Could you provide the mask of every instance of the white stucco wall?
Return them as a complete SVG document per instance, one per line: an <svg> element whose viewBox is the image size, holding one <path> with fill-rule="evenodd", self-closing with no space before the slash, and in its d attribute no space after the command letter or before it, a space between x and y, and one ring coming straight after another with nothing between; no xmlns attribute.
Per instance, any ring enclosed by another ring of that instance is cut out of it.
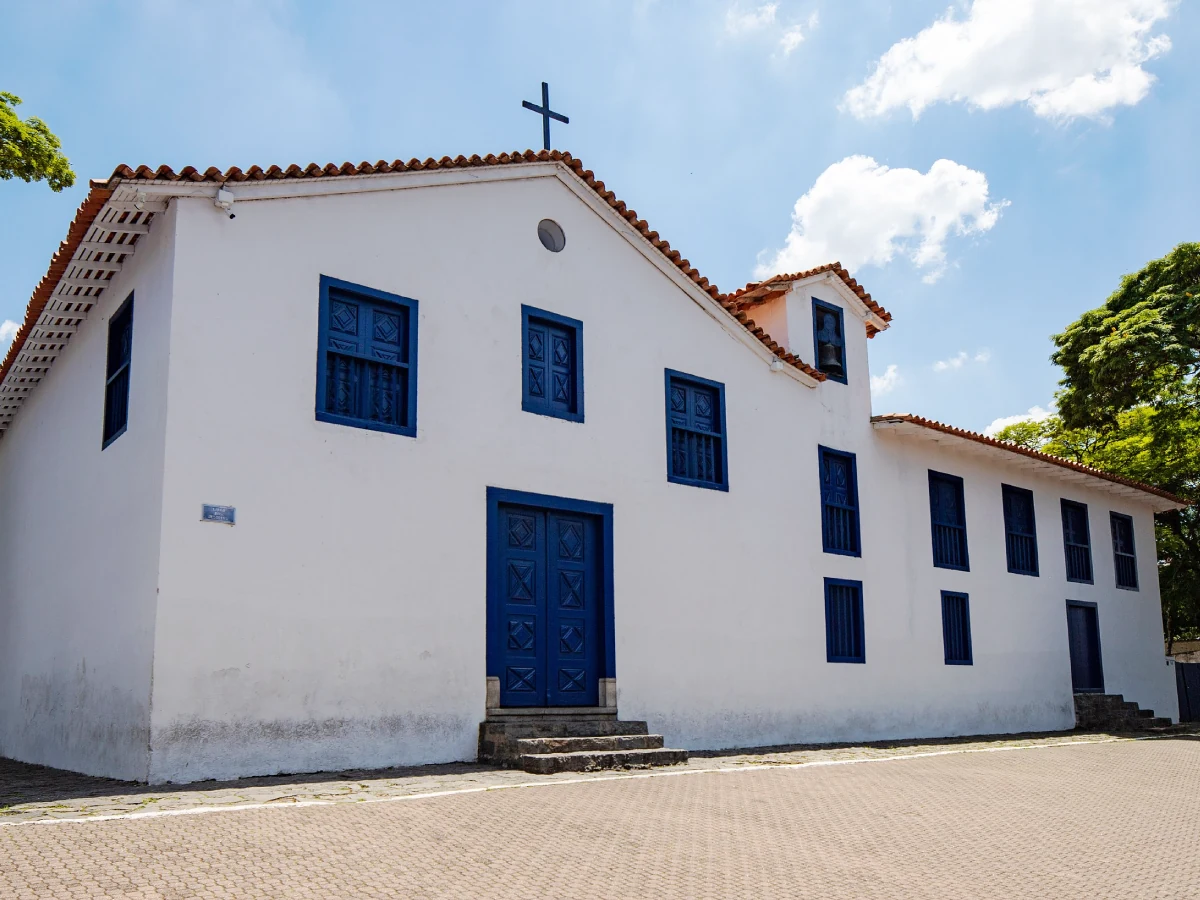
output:
<svg viewBox="0 0 1200 900"><path fill-rule="evenodd" d="M0 755L97 775L146 780L149 769L150 690L162 483L173 254L173 215L159 215L135 256L114 281L0 441L0 693ZM131 293L136 290L128 430L101 450L108 320Z"/></svg>
<svg viewBox="0 0 1200 900"><path fill-rule="evenodd" d="M847 319L849 383L809 389L774 372L561 183L543 179L257 202L240 200L232 222L203 199L179 199L168 418L150 777L159 781L474 758L485 685L485 489L496 486L614 504L616 658L622 717L644 718L672 744L689 748L1069 728L1073 723L1065 615L1067 597L1099 602L1107 686L1169 715L1174 708L1163 663L1149 513L1135 509L1144 589L1137 594L1113 591L1106 527L1109 494L1064 493L1058 481L1030 482L995 464L884 438L871 429L867 340L851 310ZM415 440L314 421L318 278L324 274L419 300L419 434ZM725 494L666 482L663 368L725 382L731 490ZM520 411L520 309L522 302L584 321L586 422L580 425ZM853 560L821 553L817 444L858 453L864 557ZM926 471L930 466L966 477L971 573L932 568ZM861 579L865 593L866 665L826 663L823 576ZM1005 573L1000 482L1034 488L1043 576L1035 580ZM1083 590L1063 579L1058 497L1088 501L1093 519L1097 586ZM970 592L975 666L943 665L939 590ZM811 296L846 305L832 286L817 284L787 299L791 344L811 358ZM536 240L536 222L557 219L567 234L566 250L551 255ZM239 523L233 528L198 521L202 502L236 505Z"/></svg>

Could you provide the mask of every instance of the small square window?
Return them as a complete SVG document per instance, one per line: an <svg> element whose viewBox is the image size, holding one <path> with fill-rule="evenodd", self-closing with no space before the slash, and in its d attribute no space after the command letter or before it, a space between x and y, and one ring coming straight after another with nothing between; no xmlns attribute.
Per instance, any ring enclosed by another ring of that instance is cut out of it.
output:
<svg viewBox="0 0 1200 900"><path fill-rule="evenodd" d="M583 335L583 322L522 305L522 409L529 412L579 422L584 422L583 363L582 347Z"/></svg>
<svg viewBox="0 0 1200 900"><path fill-rule="evenodd" d="M133 325L134 297L132 292L109 321L106 370L105 396L102 439L102 450L127 430L128 422Z"/></svg>
<svg viewBox="0 0 1200 900"><path fill-rule="evenodd" d="M824 552L853 556L861 556L856 460L854 455L819 446L819 466L822 513L822 535Z"/></svg>
<svg viewBox="0 0 1200 900"><path fill-rule="evenodd" d="M827 662L865 663L864 628L862 594L862 582L831 578L824 578L825 594L827 637Z"/></svg>
<svg viewBox="0 0 1200 900"><path fill-rule="evenodd" d="M968 594L946 591L942 591L943 630L945 661L946 665L973 665L969 612Z"/></svg>
<svg viewBox="0 0 1200 900"><path fill-rule="evenodd" d="M724 384L666 369L666 420L668 467L668 481L677 483L726 491L728 487L725 397Z"/></svg>
<svg viewBox="0 0 1200 900"><path fill-rule="evenodd" d="M1090 547L1090 532L1087 505L1063 499L1061 505L1067 581L1093 584L1093 577Z"/></svg>
<svg viewBox="0 0 1200 900"><path fill-rule="evenodd" d="M1110 512L1110 523L1114 555L1116 587L1135 591L1139 588L1136 556L1134 544L1133 519L1127 515Z"/></svg>
<svg viewBox="0 0 1200 900"><path fill-rule="evenodd" d="M847 384L844 320L843 310L838 307L813 298L814 341L816 357L815 367L825 374L828 379L844 384Z"/></svg>
<svg viewBox="0 0 1200 900"><path fill-rule="evenodd" d="M417 301L324 276L320 280L320 310L316 420L416 437L417 366Z"/></svg>

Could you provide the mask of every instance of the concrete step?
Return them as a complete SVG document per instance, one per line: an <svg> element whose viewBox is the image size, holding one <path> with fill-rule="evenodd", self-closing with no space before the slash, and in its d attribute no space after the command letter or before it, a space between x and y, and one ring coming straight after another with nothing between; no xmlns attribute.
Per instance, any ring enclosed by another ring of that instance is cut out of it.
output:
<svg viewBox="0 0 1200 900"><path fill-rule="evenodd" d="M682 764L688 762L687 750L658 748L654 749L642 749L530 754L524 754L519 757L519 766L527 772L534 774L553 774L561 772L577 772L625 768L644 768Z"/></svg>
<svg viewBox="0 0 1200 900"><path fill-rule="evenodd" d="M545 737L517 739L517 750L520 755L534 755L564 753L662 749L665 744L662 735L634 735L591 736L575 737Z"/></svg>

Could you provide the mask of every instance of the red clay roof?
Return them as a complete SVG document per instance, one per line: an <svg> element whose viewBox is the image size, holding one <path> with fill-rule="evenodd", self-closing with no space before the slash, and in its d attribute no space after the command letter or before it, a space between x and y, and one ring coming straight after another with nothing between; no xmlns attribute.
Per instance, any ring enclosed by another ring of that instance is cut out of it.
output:
<svg viewBox="0 0 1200 900"><path fill-rule="evenodd" d="M903 422L940 432L1038 460L1152 494L1182 506L1190 506L1191 502L1154 486L1129 479L1043 452L1032 450L1011 442L1003 441L981 434L910 414L886 414L872 416L871 423Z"/></svg>
<svg viewBox="0 0 1200 900"><path fill-rule="evenodd" d="M867 307L873 313L886 322L890 322L892 317L889 312L873 300L871 296L849 273L838 261L797 273L776 275L758 282L752 282L731 294L726 295L726 299L734 301L740 309L760 303L773 296L773 292L761 290L777 284L784 284L828 272L840 278L846 285ZM867 332L869 337L873 337L879 329L868 323Z"/></svg>
<svg viewBox="0 0 1200 900"><path fill-rule="evenodd" d="M725 295L665 240L589 171L581 161L565 151L526 151L493 155L434 159L352 164L348 162L339 166L335 164L262 168L255 166L245 170L235 167L222 171L212 166L203 172L189 166L176 172L166 165L158 168L118 166L107 182L93 182L93 186L115 187L115 181L178 181L219 183L333 177L555 161L564 163L602 199L624 218L687 277L719 303L778 358L820 382L826 379L824 374L778 344L738 305L735 298L750 289L745 288L733 295ZM891 319L838 263L814 271L835 271L866 304L883 317ZM800 276L780 276L772 281ZM868 333L873 335L874 329L868 326Z"/></svg>

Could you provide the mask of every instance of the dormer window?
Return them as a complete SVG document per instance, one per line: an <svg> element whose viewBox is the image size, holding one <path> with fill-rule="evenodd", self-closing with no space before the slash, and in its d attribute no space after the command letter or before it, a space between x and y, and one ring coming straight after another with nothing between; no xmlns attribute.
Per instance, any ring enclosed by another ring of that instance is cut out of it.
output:
<svg viewBox="0 0 1200 900"><path fill-rule="evenodd" d="M845 349L845 339L843 311L837 307L813 298L813 313L816 359L816 367L826 375L828 379L842 383L847 383Z"/></svg>

